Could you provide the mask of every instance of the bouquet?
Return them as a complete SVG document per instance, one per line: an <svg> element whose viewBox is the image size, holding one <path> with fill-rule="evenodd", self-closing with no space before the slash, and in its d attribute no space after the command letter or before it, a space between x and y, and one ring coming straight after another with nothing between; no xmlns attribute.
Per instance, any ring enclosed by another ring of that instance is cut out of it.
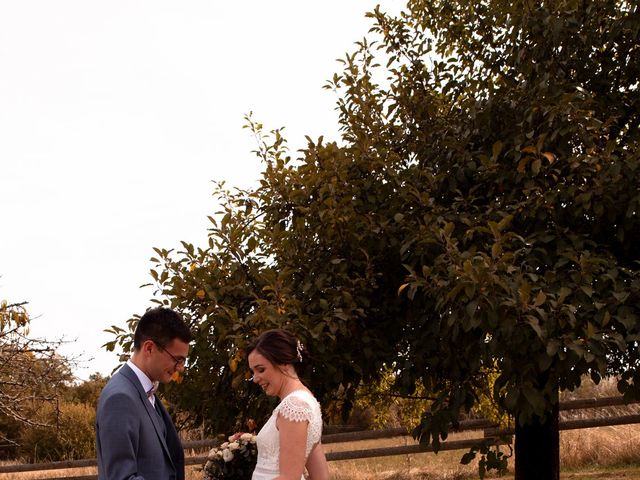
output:
<svg viewBox="0 0 640 480"><path fill-rule="evenodd" d="M257 461L257 455L256 434L238 432L228 438L228 441L210 450L203 468L203 480L250 480Z"/></svg>

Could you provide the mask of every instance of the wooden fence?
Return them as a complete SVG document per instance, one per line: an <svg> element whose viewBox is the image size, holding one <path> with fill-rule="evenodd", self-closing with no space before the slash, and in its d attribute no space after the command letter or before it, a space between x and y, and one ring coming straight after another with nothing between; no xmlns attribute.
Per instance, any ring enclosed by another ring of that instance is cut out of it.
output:
<svg viewBox="0 0 640 480"><path fill-rule="evenodd" d="M484 434L479 438L441 442L440 451L450 450L467 449L481 442L502 443L504 438L513 435L513 429L500 429L491 421L483 419L460 421L460 428L455 432L479 430L483 430ZM331 452L326 454L328 461L335 461L397 455L401 455L432 452L431 446L416 444L403 446ZM405 428L323 434L322 444L343 443L411 435ZM619 425L640 424L640 413L631 415L611 416L560 421L559 430L568 430ZM0 466L0 474L43 471L92 467L97 465L96 459L83 459L85 460L64 461L34 464L10 465ZM627 405L622 397L607 397L601 398L585 399L561 402L560 411L585 409ZM188 451L201 451L217 445L217 440L207 439L183 442L184 449ZM188 455L185 460L186 465L202 465L206 460L206 455ZM97 475L48 478L42 477L42 480L97 480Z"/></svg>

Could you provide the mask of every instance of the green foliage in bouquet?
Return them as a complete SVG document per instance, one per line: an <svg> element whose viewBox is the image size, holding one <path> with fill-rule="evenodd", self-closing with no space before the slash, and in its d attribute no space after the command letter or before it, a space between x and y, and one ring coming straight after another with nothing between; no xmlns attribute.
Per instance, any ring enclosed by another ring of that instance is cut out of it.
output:
<svg viewBox="0 0 640 480"><path fill-rule="evenodd" d="M203 468L203 480L250 480L257 461L257 454L256 435L249 433L237 433L229 437L229 441L223 443L219 446L211 449Z"/></svg>

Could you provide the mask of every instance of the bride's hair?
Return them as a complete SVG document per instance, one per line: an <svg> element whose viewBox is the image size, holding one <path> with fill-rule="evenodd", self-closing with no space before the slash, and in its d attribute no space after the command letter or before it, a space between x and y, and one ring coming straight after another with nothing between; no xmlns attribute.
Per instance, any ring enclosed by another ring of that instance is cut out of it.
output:
<svg viewBox="0 0 640 480"><path fill-rule="evenodd" d="M302 373L302 365L308 357L308 352L302 343L291 333L283 329L273 329L264 332L249 344L246 352L247 356L254 350L261 354L268 360L275 365L281 365L292 364L299 375Z"/></svg>

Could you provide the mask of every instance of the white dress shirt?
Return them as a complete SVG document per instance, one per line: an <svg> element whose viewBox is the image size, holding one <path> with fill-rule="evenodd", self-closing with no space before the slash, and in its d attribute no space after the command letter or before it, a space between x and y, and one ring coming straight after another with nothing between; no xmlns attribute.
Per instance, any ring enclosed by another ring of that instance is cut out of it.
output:
<svg viewBox="0 0 640 480"><path fill-rule="evenodd" d="M129 359L126 364L133 370L140 382L145 392L148 392L153 389L158 387L148 377L144 372L140 369ZM155 395L149 395L148 397L151 404L155 406Z"/></svg>

